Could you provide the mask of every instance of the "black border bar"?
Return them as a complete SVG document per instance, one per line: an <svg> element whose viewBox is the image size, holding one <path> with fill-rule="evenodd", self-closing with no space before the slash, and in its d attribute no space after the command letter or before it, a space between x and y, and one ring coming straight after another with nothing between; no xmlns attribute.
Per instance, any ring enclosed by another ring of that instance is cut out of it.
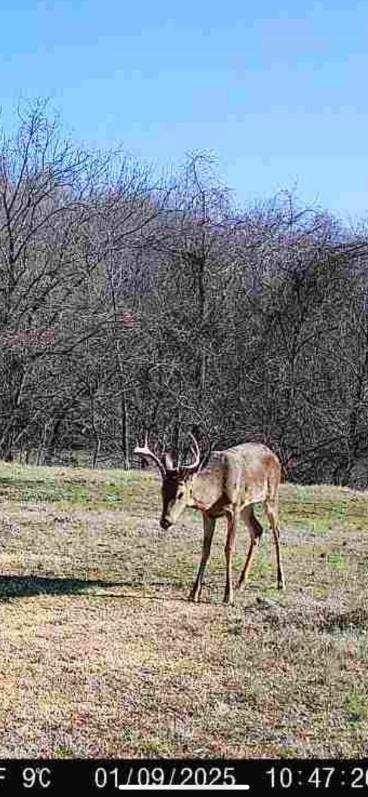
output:
<svg viewBox="0 0 368 797"><path fill-rule="evenodd" d="M157 794L186 794L194 791L208 794L225 793L231 794L293 795L327 793L368 795L368 758L363 759L203 759L28 759L0 759L0 795L40 794L49 795L66 794L72 789L81 795Z"/></svg>

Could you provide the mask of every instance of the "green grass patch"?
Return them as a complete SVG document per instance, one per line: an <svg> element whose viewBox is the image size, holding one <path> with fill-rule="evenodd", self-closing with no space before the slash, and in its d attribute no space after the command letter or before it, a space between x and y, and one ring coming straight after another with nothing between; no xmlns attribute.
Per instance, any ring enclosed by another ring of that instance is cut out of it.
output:
<svg viewBox="0 0 368 797"><path fill-rule="evenodd" d="M347 560L345 556L339 551L334 551L329 553L327 557L327 563L330 568L338 572L346 571L348 567Z"/></svg>
<svg viewBox="0 0 368 797"><path fill-rule="evenodd" d="M366 693L363 693L354 688L346 695L344 702L344 706L347 716L349 722L353 723L359 723L368 718L368 698Z"/></svg>
<svg viewBox="0 0 368 797"><path fill-rule="evenodd" d="M30 466L23 466L0 463L0 495L5 498L26 502L45 502L62 504L66 509L68 505L93 508L128 509L134 507L142 512L153 504L158 504L155 487L157 483L151 474L143 475L133 471L89 471L66 468L62 469Z"/></svg>

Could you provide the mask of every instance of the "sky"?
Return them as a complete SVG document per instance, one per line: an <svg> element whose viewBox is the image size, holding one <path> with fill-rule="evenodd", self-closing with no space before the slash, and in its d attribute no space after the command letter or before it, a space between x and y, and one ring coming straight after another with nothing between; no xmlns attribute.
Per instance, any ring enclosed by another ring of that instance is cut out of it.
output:
<svg viewBox="0 0 368 797"><path fill-rule="evenodd" d="M351 0L256 0L184 0L58 0L0 0L0 34L1 104L4 125L20 98L49 97L53 107L59 111L68 134L87 145L115 146L121 143L128 152L161 168L182 163L187 152L204 149L217 155L224 182L233 189L238 203L270 196L282 188L294 188L305 202L322 206L352 221L368 213L368 3Z"/></svg>

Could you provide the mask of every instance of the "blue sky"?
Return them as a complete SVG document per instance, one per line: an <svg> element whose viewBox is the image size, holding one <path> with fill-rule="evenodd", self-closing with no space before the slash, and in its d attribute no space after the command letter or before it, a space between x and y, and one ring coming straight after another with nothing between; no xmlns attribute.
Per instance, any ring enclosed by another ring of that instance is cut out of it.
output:
<svg viewBox="0 0 368 797"><path fill-rule="evenodd" d="M180 2L169 0L67 0L1 0L0 9L1 103L5 120L19 97L49 96L72 136L85 143L112 145L122 142L130 153L163 166L182 162L186 151L203 148L217 153L225 182L234 190L238 200L270 195L278 189L295 185L305 201L316 202L345 216L368 215L368 3L351 0L258 0L257 4L246 0L187 0Z"/></svg>

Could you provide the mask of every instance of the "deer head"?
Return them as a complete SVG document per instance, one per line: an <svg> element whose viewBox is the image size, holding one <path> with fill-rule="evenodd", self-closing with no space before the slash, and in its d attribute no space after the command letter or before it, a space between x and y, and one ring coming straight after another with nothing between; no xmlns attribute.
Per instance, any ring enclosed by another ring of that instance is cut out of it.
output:
<svg viewBox="0 0 368 797"><path fill-rule="evenodd" d="M177 521L186 507L193 505L192 491L194 478L207 463L211 454L211 446L202 458L199 447L194 435L190 434L192 441L191 449L193 460L190 465L181 465L179 461L175 468L172 456L164 451L159 457L148 447L148 435L146 435L144 447L136 447L134 453L140 456L151 459L159 469L162 479L162 513L160 521L161 527L166 530Z"/></svg>

